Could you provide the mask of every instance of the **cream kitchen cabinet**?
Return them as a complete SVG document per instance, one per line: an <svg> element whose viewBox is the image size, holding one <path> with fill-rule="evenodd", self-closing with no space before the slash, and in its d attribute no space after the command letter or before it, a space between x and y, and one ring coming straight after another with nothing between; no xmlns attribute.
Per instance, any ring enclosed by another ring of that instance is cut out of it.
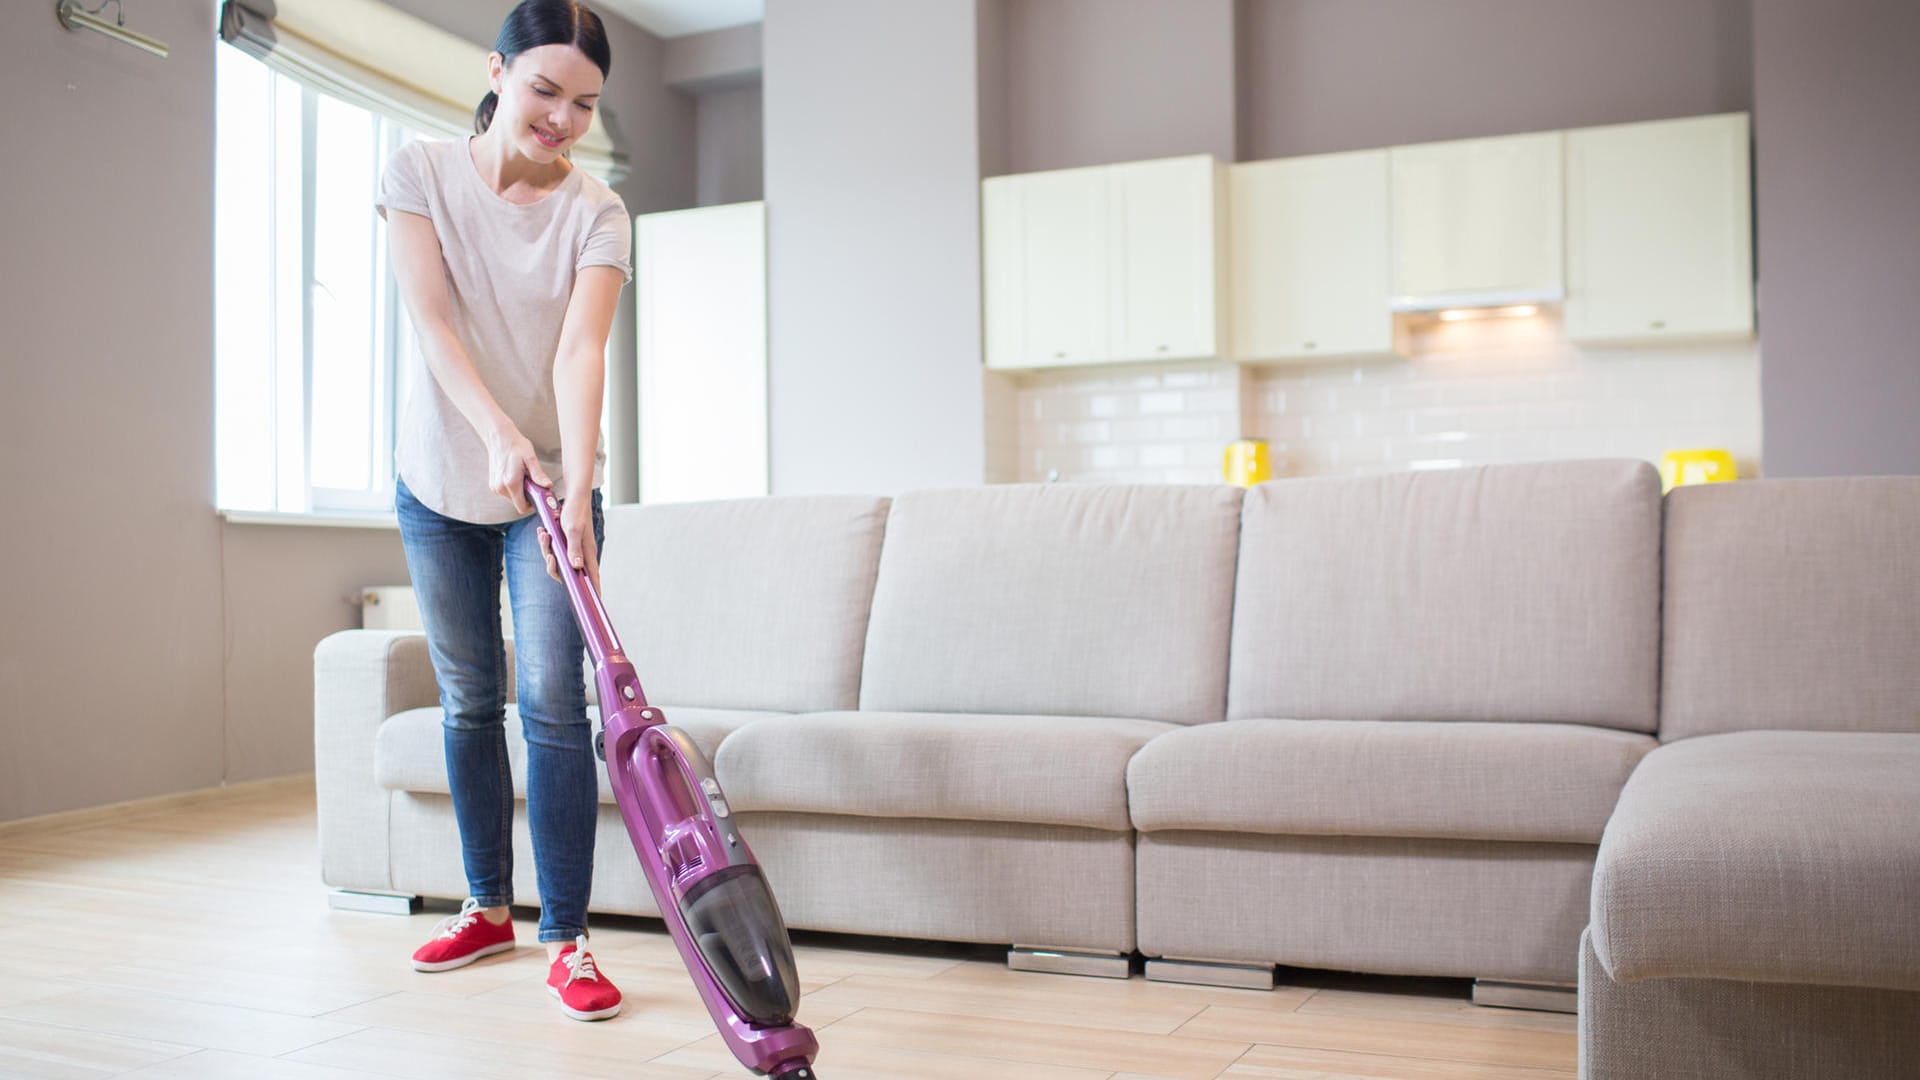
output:
<svg viewBox="0 0 1920 1080"><path fill-rule="evenodd" d="M1562 131L1393 147L1390 153L1393 244L1393 305L1400 310L1559 300L1564 295Z"/></svg>
<svg viewBox="0 0 1920 1080"><path fill-rule="evenodd" d="M1225 176L1221 166L1209 155L1123 164L1110 168L1114 291L1113 350L1117 359L1182 359L1214 357L1222 352L1225 260L1223 199Z"/></svg>
<svg viewBox="0 0 1920 1080"><path fill-rule="evenodd" d="M1232 353L1239 360L1309 360L1321 357L1390 354L1393 346L1390 294L1389 153L1384 149L1237 164L1228 168Z"/></svg>
<svg viewBox="0 0 1920 1080"><path fill-rule="evenodd" d="M1570 130L1566 145L1567 227L1566 333L1575 342L1598 343L1674 339L1746 338L1754 333L1749 118L1740 113Z"/></svg>
<svg viewBox="0 0 1920 1080"><path fill-rule="evenodd" d="M1211 156L1190 157L990 178L982 186L983 287L986 362L992 368L1034 368L1138 360L1163 360L1210 357L1220 353L1223 313L1222 172Z"/></svg>

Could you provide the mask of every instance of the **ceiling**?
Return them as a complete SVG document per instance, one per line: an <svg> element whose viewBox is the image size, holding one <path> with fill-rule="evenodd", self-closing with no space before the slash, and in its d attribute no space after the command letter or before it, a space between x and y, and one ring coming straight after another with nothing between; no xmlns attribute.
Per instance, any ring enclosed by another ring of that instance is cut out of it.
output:
<svg viewBox="0 0 1920 1080"><path fill-rule="evenodd" d="M659 38L671 38L718 29L760 22L764 17L764 0L588 0L589 6L601 9L642 27Z"/></svg>

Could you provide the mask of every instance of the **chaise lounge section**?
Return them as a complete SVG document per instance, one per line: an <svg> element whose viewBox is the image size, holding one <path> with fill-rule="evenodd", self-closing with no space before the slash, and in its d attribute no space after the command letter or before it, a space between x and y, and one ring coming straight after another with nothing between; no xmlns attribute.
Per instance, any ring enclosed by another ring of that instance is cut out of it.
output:
<svg viewBox="0 0 1920 1080"><path fill-rule="evenodd" d="M1625 788L1599 851L1580 972L1580 1074L1588 1080L1831 1080L1920 1076L1920 657L1920 478L1756 482L1677 489L1667 500L1662 746L1648 755Z"/></svg>

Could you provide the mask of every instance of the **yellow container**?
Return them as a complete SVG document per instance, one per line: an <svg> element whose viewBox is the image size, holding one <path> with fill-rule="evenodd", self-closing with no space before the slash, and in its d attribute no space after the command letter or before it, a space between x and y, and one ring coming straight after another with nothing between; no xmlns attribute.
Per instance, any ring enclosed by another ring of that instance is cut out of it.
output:
<svg viewBox="0 0 1920 1080"><path fill-rule="evenodd" d="M1226 483L1245 488L1272 479L1272 463L1268 440L1256 438L1243 438L1228 445L1224 454L1223 473Z"/></svg>
<svg viewBox="0 0 1920 1080"><path fill-rule="evenodd" d="M1726 449L1711 448L1669 451L1664 455L1661 467L1664 492L1670 492L1674 487L1703 483L1731 481L1737 479L1737 469L1732 455Z"/></svg>

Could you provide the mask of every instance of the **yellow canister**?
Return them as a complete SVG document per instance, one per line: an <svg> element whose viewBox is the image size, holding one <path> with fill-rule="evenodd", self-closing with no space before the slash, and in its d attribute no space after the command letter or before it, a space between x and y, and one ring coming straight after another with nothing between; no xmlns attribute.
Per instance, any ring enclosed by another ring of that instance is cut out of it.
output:
<svg viewBox="0 0 1920 1080"><path fill-rule="evenodd" d="M1224 455L1223 474L1227 483L1244 488L1272 479L1272 463L1268 440L1257 438L1243 438L1228 444Z"/></svg>
<svg viewBox="0 0 1920 1080"><path fill-rule="evenodd" d="M1661 467L1664 493L1670 491L1675 487L1703 483L1731 481L1737 479L1737 471L1734 459L1729 451L1717 448L1671 450L1663 456Z"/></svg>

